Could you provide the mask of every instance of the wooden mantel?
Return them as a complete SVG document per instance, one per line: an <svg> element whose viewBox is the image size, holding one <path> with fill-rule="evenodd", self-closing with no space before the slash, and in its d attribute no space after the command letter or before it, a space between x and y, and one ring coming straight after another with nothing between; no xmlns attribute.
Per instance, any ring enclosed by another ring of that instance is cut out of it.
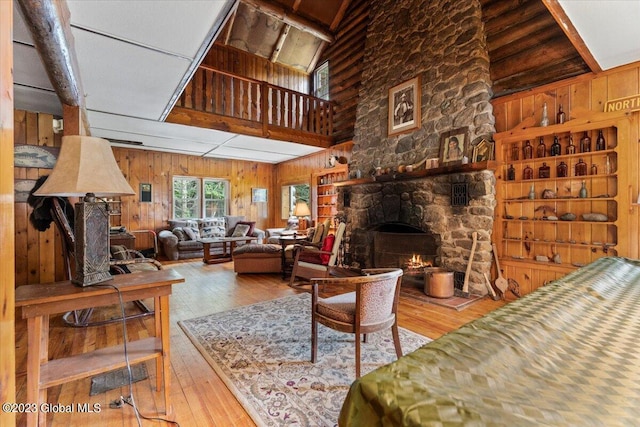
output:
<svg viewBox="0 0 640 427"><path fill-rule="evenodd" d="M357 179L352 179L333 183L334 186L339 187L367 184L382 183L386 182L410 180L423 178L433 176L457 173L463 173L474 172L484 170L488 170L495 171L499 164L495 161L483 161L468 164L447 166L401 173L391 173Z"/></svg>

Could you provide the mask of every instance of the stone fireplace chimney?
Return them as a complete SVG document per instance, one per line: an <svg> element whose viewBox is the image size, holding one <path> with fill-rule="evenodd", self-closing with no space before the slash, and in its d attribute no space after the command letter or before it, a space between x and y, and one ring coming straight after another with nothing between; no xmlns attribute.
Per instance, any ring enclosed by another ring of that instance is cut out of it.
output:
<svg viewBox="0 0 640 427"><path fill-rule="evenodd" d="M489 60L481 17L480 1L375 0L371 2L370 21L367 34L364 70L357 113L351 167L367 174L377 166L384 168L417 163L423 158L438 158L441 134L455 129L467 127L469 140L473 145L483 137L491 141L495 120L490 100L492 95L489 71ZM464 272L470 252L472 231L478 231L478 241L470 283L471 293L486 294L483 273L489 272L491 264L491 240L495 203L495 179L492 171L483 170L475 172L446 174L411 180L370 183L341 187L340 211L347 221L347 249L353 261L363 267L373 267L373 231L385 223L402 223L435 235L439 245L436 258L440 267ZM388 137L388 89L417 76L421 79L421 126L408 133ZM469 189L469 205L460 207L451 206L451 186L455 183L466 183Z"/></svg>

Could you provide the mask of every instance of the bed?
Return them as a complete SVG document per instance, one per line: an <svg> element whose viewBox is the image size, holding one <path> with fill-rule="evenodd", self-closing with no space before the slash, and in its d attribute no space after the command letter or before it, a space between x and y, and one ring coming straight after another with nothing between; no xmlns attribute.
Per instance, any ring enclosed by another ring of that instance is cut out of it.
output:
<svg viewBox="0 0 640 427"><path fill-rule="evenodd" d="M640 261L608 256L598 260L404 356L397 361L373 371L353 383L340 413L339 426L377 426L479 425L512 426L567 425L594 426L638 425L640 411Z"/></svg>

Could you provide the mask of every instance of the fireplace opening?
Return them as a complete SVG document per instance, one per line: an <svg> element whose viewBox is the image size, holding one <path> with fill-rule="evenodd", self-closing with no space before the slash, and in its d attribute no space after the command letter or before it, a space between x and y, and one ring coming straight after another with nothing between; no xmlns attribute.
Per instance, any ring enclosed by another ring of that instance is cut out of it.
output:
<svg viewBox="0 0 640 427"><path fill-rule="evenodd" d="M424 275L424 266L437 266L437 260L438 244L433 234L407 224L399 223L386 223L377 227L373 232L374 251L373 256L373 266L379 268L402 268L404 272L403 283L408 282L422 283Z"/></svg>

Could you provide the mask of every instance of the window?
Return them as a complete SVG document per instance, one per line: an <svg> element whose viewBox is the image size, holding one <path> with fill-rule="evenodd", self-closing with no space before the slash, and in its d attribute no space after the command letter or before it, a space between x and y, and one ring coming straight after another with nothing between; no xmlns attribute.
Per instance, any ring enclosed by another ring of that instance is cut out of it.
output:
<svg viewBox="0 0 640 427"><path fill-rule="evenodd" d="M327 61L315 69L314 74L314 95L319 98L329 100L329 62Z"/></svg>
<svg viewBox="0 0 640 427"><path fill-rule="evenodd" d="M202 178L178 176L173 176L173 218L193 218L222 216L228 214L229 186L228 181L220 179L210 178Z"/></svg>
<svg viewBox="0 0 640 427"><path fill-rule="evenodd" d="M297 184L295 185L288 185L282 186L282 204L281 219L288 219L293 212L297 201L300 200L310 203L310 188L309 184Z"/></svg>

